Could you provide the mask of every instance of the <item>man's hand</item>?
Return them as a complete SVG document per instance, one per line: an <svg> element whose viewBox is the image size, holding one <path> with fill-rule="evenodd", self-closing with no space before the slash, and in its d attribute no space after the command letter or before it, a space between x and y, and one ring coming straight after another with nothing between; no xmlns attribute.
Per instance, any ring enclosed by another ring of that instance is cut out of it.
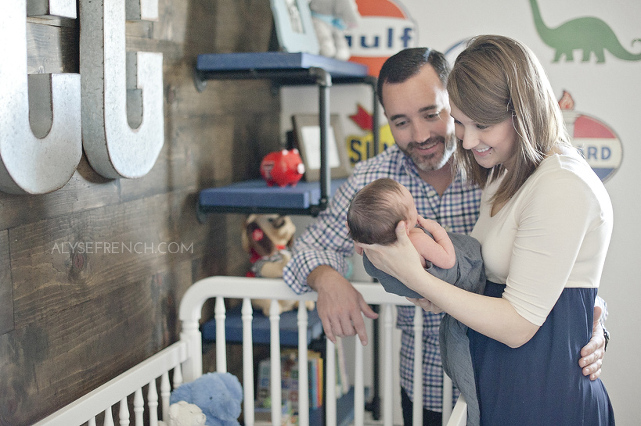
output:
<svg viewBox="0 0 641 426"><path fill-rule="evenodd" d="M582 369L582 371L585 376L589 376L590 380L595 380L600 376L603 357L605 353L605 340L603 330L599 320L603 309L598 305L594 307L594 320L592 337L586 346L583 347L581 351L581 357L579 361L579 365Z"/></svg>
<svg viewBox="0 0 641 426"><path fill-rule="evenodd" d="M368 339L362 314L371 319L375 319L379 316L365 301L363 297L342 275L332 268L326 265L322 265L313 270L308 277L308 285L318 293L317 308L326 335L332 342L336 343L336 337L358 335L363 345L367 345Z"/></svg>

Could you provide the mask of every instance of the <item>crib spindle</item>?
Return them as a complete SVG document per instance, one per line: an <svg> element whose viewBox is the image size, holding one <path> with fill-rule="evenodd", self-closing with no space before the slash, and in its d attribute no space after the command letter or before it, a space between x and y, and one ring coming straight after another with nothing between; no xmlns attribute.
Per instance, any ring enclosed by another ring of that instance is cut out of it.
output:
<svg viewBox="0 0 641 426"><path fill-rule="evenodd" d="M253 426L255 418L254 413L254 385L253 362L253 338L252 331L253 309L249 298L243 298L242 311L241 310L242 318L243 342L243 365L244 399L243 403L244 407L244 418L246 426Z"/></svg>
<svg viewBox="0 0 641 426"><path fill-rule="evenodd" d="M336 362L335 345L330 339L326 339L326 358L327 362L326 387L326 424L331 425L336 425L337 414L336 411L336 377L334 373L336 370Z"/></svg>
<svg viewBox="0 0 641 426"><path fill-rule="evenodd" d="M114 426L113 417L111 410L111 407L108 407L104 412L104 417L103 426Z"/></svg>
<svg viewBox="0 0 641 426"><path fill-rule="evenodd" d="M216 333L216 372L223 373L227 372L226 353L226 341L225 326L226 312L223 297L217 297L215 305Z"/></svg>
<svg viewBox="0 0 641 426"><path fill-rule="evenodd" d="M423 341L422 337L423 333L423 309L417 306L415 307L414 324L414 357L413 380L413 426L419 426L423 424L423 403L422 391L423 383L423 358L422 351Z"/></svg>
<svg viewBox="0 0 641 426"><path fill-rule="evenodd" d="M393 359L392 349L393 323L393 319L392 304L385 304L382 306L383 320L383 329L384 335L383 339L384 363L384 370L383 413L383 422L384 426L392 426L393 420L392 406L393 398L392 390L393 384L393 373L392 369Z"/></svg>
<svg viewBox="0 0 641 426"><path fill-rule="evenodd" d="M156 381L152 380L148 386L148 397L149 419L149 426L158 426L158 409L157 411L158 403L158 395L156 385Z"/></svg>
<svg viewBox="0 0 641 426"><path fill-rule="evenodd" d="M129 408L128 407L127 398L125 397L120 401L119 406L119 425L122 426L129 426L130 420Z"/></svg>
<svg viewBox="0 0 641 426"><path fill-rule="evenodd" d="M307 308L304 302L300 300L297 314L298 336L298 366L299 370L298 379L298 418L300 426L309 426L309 381L308 374L307 329L308 319Z"/></svg>
<svg viewBox="0 0 641 426"><path fill-rule="evenodd" d="M95 417L92 417L92 418L88 420L87 425L88 426L96 426L96 422Z"/></svg>
<svg viewBox="0 0 641 426"><path fill-rule="evenodd" d="M166 422L168 421L168 413L170 402L171 387L169 379L169 375L168 372L164 372L161 377L161 388L160 386L161 391L160 396L161 394L162 408L162 420Z"/></svg>
<svg viewBox="0 0 641 426"><path fill-rule="evenodd" d="M133 404L134 410L135 426L143 426L144 402L143 396L141 387L135 391Z"/></svg>
<svg viewBox="0 0 641 426"><path fill-rule="evenodd" d="M277 300L272 299L270 306L270 313L269 317L270 321L270 365L271 369L270 376L271 380L270 389L271 405L272 409L271 411L272 425L281 425L282 390L281 373L280 342L280 330L279 326L280 320L280 307Z"/></svg>
<svg viewBox="0 0 641 426"><path fill-rule="evenodd" d="M354 426L363 426L364 420L364 388L363 365L363 347L359 338L355 338L355 356L354 379Z"/></svg>
<svg viewBox="0 0 641 426"><path fill-rule="evenodd" d="M179 386L183 384L182 366L179 364L174 368L173 377L173 389L175 389L179 387Z"/></svg>

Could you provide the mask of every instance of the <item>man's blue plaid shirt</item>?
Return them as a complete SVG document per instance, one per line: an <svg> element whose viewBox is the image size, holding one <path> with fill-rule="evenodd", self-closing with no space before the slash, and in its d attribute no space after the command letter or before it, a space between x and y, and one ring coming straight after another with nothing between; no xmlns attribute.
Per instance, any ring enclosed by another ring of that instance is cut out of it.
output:
<svg viewBox="0 0 641 426"><path fill-rule="evenodd" d="M295 242L292 259L285 268L283 275L285 281L297 294L313 291L307 284L307 277L312 270L321 265L329 265L345 276L349 270L348 258L354 254L354 245L348 234L346 226L346 214L351 200L356 192L371 181L385 177L391 178L406 186L414 198L419 214L437 221L450 232L470 234L478 217L481 193L479 189L465 184L458 175L442 197L428 184L421 179L413 162L404 155L395 144L376 157L357 164L351 177L336 191L329 205ZM423 405L425 409L441 412L442 408L442 368L438 343L439 325L443 314L424 313L423 392ZM398 307L397 326L402 332L400 358L400 369L401 385L413 401L412 382L412 372L414 356L413 317L414 307Z"/></svg>

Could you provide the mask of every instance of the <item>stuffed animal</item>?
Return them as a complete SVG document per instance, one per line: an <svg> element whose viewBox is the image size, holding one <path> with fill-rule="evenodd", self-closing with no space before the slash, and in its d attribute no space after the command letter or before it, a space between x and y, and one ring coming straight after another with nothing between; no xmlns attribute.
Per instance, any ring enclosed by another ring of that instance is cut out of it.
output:
<svg viewBox="0 0 641 426"><path fill-rule="evenodd" d="M170 401L172 405L180 401L196 405L206 417L205 426L234 426L239 425L238 418L240 416L243 397L242 387L237 377L229 373L216 373L205 374L193 381L181 385L171 393Z"/></svg>
<svg viewBox="0 0 641 426"><path fill-rule="evenodd" d="M310 9L312 13L312 20L319 44L319 49L321 55L347 61L351 56L345 35L345 30L358 25L360 18L357 5L355 0L310 0Z"/></svg>
<svg viewBox="0 0 641 426"><path fill-rule="evenodd" d="M283 269L291 257L290 249L292 245L296 228L290 217L276 214L251 214L244 223L244 227L241 237L243 249L249 254L252 265L251 270L246 275L251 277L280 278L283 274ZM267 299L252 299L252 305L256 308L262 309L263 313L268 316L270 308L271 301ZM291 300L279 300L279 314L296 308L299 303ZM309 310L314 309L314 302L310 301L305 303Z"/></svg>
<svg viewBox="0 0 641 426"><path fill-rule="evenodd" d="M168 417L167 421L158 421L158 426L204 426L206 422L206 416L199 407L194 404L187 403L186 401L180 401L169 406Z"/></svg>

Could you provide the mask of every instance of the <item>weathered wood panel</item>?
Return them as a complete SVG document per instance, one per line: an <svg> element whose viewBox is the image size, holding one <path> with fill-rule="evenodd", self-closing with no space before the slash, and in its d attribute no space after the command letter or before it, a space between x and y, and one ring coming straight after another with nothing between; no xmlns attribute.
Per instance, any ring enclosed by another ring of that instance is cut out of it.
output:
<svg viewBox="0 0 641 426"><path fill-rule="evenodd" d="M9 254L9 245L8 232L3 230L0 234L0 335L8 332L12 330L14 326L13 309L13 288L11 278L11 274Z"/></svg>
<svg viewBox="0 0 641 426"><path fill-rule="evenodd" d="M27 22L27 49L28 53L27 70L28 74L43 73L79 73L79 47L78 43L79 31L77 20L65 19L49 20L33 18L29 18Z"/></svg>
<svg viewBox="0 0 641 426"><path fill-rule="evenodd" d="M279 98L265 81L211 81L203 94L196 91L193 81L193 67L198 53L267 50L272 24L268 0L159 0L160 19L156 22L127 22L127 50L162 52L164 77L165 145L151 173L137 180L107 180L93 171L84 157L67 186L48 195L20 196L0 193L0 380L0 424L17 426L30 424L99 385L176 340L179 326L176 319L178 302L192 281L214 274L243 275L250 264L240 244L240 231L245 215L213 214L200 224L195 216L198 190L258 176L258 164L265 154L279 147ZM79 72L77 20L28 18L28 72ZM185 253L161 253L157 243L180 242L192 249ZM156 251L122 253L129 243L156 244ZM85 244L81 254L78 243L92 243L91 249ZM204 308L205 318L212 311L210 304ZM119 253L113 252L115 242Z"/></svg>
<svg viewBox="0 0 641 426"><path fill-rule="evenodd" d="M99 175L92 169L83 156L76 171L70 180L62 189L49 194L35 196L7 194L0 192L0 229L8 229L22 224L91 209L119 202L119 181L105 178Z"/></svg>

